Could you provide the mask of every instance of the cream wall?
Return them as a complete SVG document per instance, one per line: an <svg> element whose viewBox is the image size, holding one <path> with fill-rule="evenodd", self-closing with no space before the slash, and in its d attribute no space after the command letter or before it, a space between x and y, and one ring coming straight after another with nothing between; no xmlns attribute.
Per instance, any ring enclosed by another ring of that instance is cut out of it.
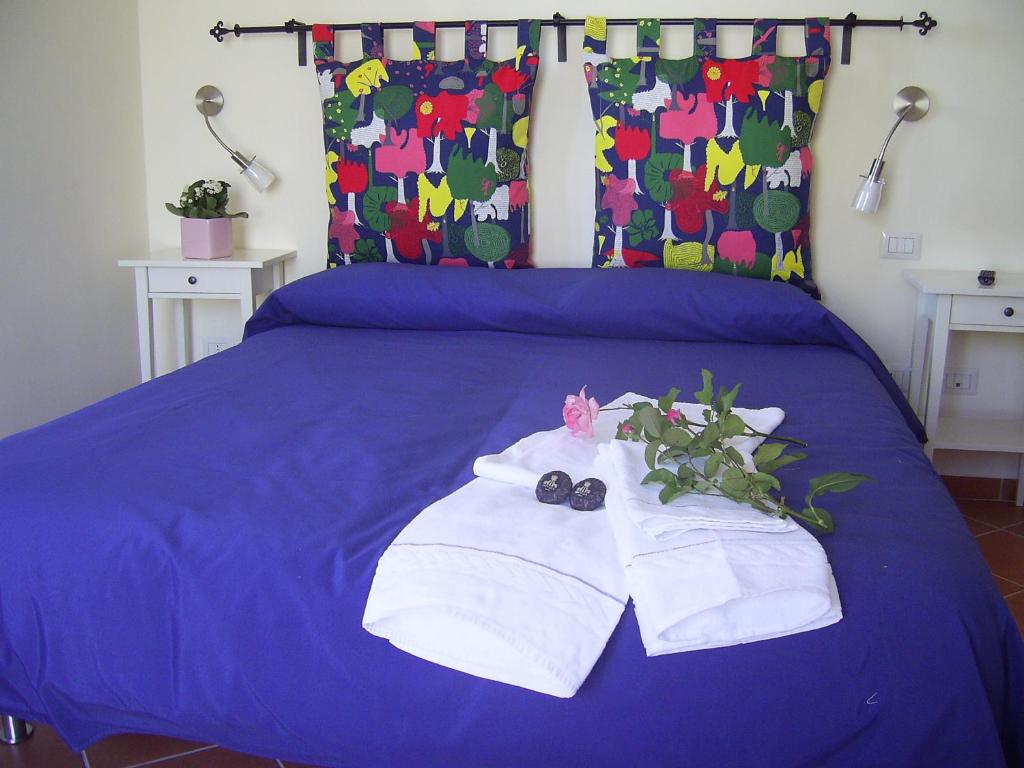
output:
<svg viewBox="0 0 1024 768"><path fill-rule="evenodd" d="M1019 55L1019 30L1024 24L1024 7L1019 0L991 0L980 7L951 0L932 0L927 6L941 26L922 40L914 31L858 29L849 67L834 64L815 136L815 271L828 305L862 334L891 368L909 365L914 294L899 276L905 267L1024 269L1018 234L1020 213L1013 169L1024 166L1019 126L1024 122L1024 102L1014 90L1024 78L1024 60ZM252 216L235 231L239 243L254 247L295 246L299 252L288 279L321 269L325 258L326 210L323 189L319 105L312 67L296 67L295 39L284 35L251 36L215 43L206 32L214 23L279 24L291 16L307 21L409 20L423 15L424 3L399 0L383 4L296 0L284 8L271 0L139 4L149 235L154 248L177 244L177 221L161 207L185 184L201 176L231 178L237 170L209 136L191 102L197 86L210 82L224 90L227 104L217 123L230 143L260 156L281 181L262 197L239 183L234 200ZM589 266L592 218L592 126L580 65L581 30L569 30L569 63L557 63L554 32L546 28L532 130L534 244L538 266ZM875 217L856 214L848 204L893 117L890 106L893 94L905 84L919 84L932 94L932 111L923 121L899 129L886 170L889 182L882 210ZM1024 353L1004 339L969 352L958 344L951 354L982 369L979 396L957 400L959 407L1020 412L1024 405ZM650 0L624 9L621 3L523 0L515 5L517 15L548 17L557 9L570 18L587 14L671 16L682 13L677 2ZM797 4L775 0L722 0L702 6L719 16L790 15L805 13L845 15L850 6L826 0ZM886 228L923 232L923 259L919 262L881 261L876 250L879 233ZM509 16L508 5L451 0L428 4L435 19L458 19L476 15ZM860 17L916 16L920 6L865 0L856 7ZM749 49L749 30L725 27L719 49L727 55L745 55ZM232 311L198 313L196 337L219 334ZM1011 474L1014 463L1009 457L974 457L981 474ZM670 54L686 55L689 28L670 28L664 33ZM632 49L632 29L614 29L609 52L626 56ZM783 53L800 53L803 43L799 29L785 29L779 42ZM512 31L496 30L493 35L499 59L513 51ZM441 38L441 55L460 56L460 34ZM397 58L408 54L408 33L388 39ZM351 34L341 36L342 52L355 57L358 43Z"/></svg>
<svg viewBox="0 0 1024 768"><path fill-rule="evenodd" d="M147 247L136 4L133 0L106 0L101 11L95 4L66 1L3 0L0 4L0 274L0 436L37 424L130 386L138 380L134 306L130 276L114 263Z"/></svg>

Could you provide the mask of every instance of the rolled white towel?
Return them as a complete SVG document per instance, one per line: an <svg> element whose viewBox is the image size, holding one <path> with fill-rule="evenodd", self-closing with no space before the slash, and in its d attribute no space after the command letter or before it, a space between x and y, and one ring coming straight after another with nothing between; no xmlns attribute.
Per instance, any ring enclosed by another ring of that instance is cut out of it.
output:
<svg viewBox="0 0 1024 768"><path fill-rule="evenodd" d="M628 600L623 573L616 556L615 541L604 510L583 514L566 507L537 502L532 489L478 478L425 509L400 534L380 558L363 617L363 628L409 653L456 670L563 698L574 695L601 654Z"/></svg>
<svg viewBox="0 0 1024 768"><path fill-rule="evenodd" d="M648 656L733 645L779 637L828 626L842 619L841 603L827 558L814 536L790 520L778 531L697 528L677 531L671 538L656 540L635 525L622 498L619 483L609 484L606 506L625 573L628 590L633 600L643 643ZM599 470L613 472L604 455L599 462Z"/></svg>

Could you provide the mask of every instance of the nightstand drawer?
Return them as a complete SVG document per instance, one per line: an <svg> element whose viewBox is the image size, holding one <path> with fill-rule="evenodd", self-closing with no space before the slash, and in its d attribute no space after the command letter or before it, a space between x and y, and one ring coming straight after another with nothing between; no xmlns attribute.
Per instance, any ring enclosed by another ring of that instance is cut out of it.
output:
<svg viewBox="0 0 1024 768"><path fill-rule="evenodd" d="M240 293L245 282L250 280L248 270L180 267L166 268L152 268L148 269L149 279L149 291L160 293L224 293L235 294Z"/></svg>
<svg viewBox="0 0 1024 768"><path fill-rule="evenodd" d="M952 299L950 319L951 324L1020 327L1024 326L1024 299L994 296L954 295Z"/></svg>

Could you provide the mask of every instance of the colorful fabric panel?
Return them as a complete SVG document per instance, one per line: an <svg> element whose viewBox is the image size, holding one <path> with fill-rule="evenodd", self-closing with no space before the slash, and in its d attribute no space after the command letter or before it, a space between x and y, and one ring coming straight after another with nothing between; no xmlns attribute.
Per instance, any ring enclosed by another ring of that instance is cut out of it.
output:
<svg viewBox="0 0 1024 768"><path fill-rule="evenodd" d="M660 20L640 18L637 25L637 57L613 59L606 54L606 20L589 16L585 25L584 64L595 123L596 215L593 266L648 266L713 271L793 282L815 294L811 273L809 198L812 157L809 144L830 60L829 19L817 18L805 20L806 56L790 57L776 55L776 21L760 18L754 25L752 56L728 60L717 56L715 19L695 19L693 56L681 60L660 57Z"/></svg>
<svg viewBox="0 0 1024 768"><path fill-rule="evenodd" d="M323 110L327 192L330 214L328 234L328 267L378 261L507 268L530 267L527 143L532 92L539 63L540 22L523 20L518 23L518 45L514 58L496 63L487 58L487 21L466 21L465 58L442 62L435 57L435 23L418 21L413 28L414 58L405 61L386 58L381 24L362 24L363 58L347 63L335 60L334 32L329 25L314 25L315 62Z"/></svg>

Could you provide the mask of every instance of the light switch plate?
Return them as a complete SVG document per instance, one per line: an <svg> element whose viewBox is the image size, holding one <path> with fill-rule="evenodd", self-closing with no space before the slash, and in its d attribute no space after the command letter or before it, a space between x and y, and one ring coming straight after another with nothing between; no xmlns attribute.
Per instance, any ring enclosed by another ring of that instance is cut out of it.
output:
<svg viewBox="0 0 1024 768"><path fill-rule="evenodd" d="M917 260L921 258L921 243L922 235L918 232L904 232L882 231L879 249L881 258L909 260Z"/></svg>

